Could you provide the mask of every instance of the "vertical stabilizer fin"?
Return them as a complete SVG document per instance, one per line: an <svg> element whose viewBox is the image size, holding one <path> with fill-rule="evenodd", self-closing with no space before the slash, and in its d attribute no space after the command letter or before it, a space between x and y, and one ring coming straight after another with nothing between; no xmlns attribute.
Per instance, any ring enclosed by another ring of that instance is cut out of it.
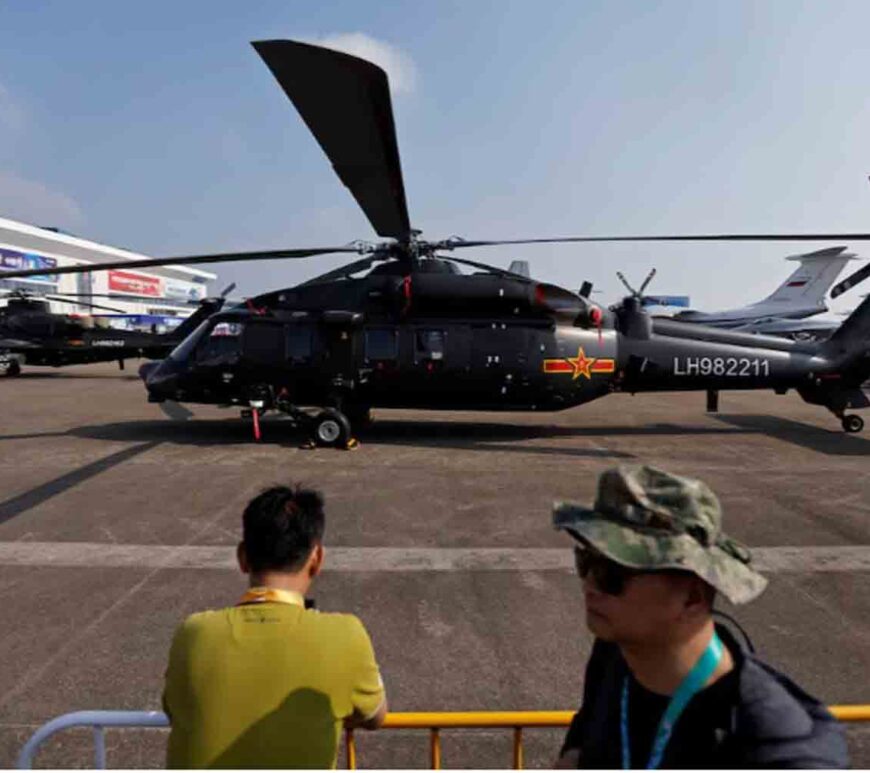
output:
<svg viewBox="0 0 870 773"><path fill-rule="evenodd" d="M855 257L855 254L845 252L846 247L833 247L799 255L791 256L786 259L800 261L800 266L769 296L759 303L768 303L773 302L784 305L799 305L803 307L825 307L825 299L827 292L849 260Z"/></svg>

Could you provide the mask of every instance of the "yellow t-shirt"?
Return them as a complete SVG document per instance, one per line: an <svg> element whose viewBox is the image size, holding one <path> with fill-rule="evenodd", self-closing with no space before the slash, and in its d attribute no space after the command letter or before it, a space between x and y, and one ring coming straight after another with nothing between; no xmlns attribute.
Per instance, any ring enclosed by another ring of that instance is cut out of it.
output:
<svg viewBox="0 0 870 773"><path fill-rule="evenodd" d="M349 614L322 613L305 609L301 595L279 592L285 603L258 603L193 614L177 629L171 647L163 698L164 707L172 722L166 763L168 768L334 768L344 719L356 711L366 717L376 714L384 698L384 689L369 637L359 618Z"/></svg>

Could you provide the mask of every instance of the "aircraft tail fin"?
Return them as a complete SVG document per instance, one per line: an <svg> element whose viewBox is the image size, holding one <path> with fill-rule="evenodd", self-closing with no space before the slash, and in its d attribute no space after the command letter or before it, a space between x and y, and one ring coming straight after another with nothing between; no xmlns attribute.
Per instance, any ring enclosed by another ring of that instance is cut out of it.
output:
<svg viewBox="0 0 870 773"><path fill-rule="evenodd" d="M784 305L798 305L805 308L815 306L825 309L825 296L845 266L856 255L845 252L846 247L834 247L792 256L786 259L800 261L800 266L770 295L759 303L775 302Z"/></svg>

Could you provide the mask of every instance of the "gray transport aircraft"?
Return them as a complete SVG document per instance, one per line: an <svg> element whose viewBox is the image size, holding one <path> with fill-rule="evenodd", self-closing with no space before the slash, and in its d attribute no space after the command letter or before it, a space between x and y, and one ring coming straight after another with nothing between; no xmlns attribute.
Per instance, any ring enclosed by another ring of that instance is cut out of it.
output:
<svg viewBox="0 0 870 773"><path fill-rule="evenodd" d="M828 311L826 295L848 262L856 258L856 254L847 252L845 247L832 247L808 253L791 256L785 259L800 262L799 266L772 294L760 301L740 308L711 312L688 310L679 312L673 316L674 320L703 324L709 326L785 335L805 328L805 323L789 324L786 320L802 320ZM825 328L832 332L829 324Z"/></svg>

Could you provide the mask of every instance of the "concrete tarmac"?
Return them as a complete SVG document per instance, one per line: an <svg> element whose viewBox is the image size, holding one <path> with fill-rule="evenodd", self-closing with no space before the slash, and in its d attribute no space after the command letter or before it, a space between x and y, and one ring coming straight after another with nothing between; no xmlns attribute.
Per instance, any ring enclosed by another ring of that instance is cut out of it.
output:
<svg viewBox="0 0 870 773"><path fill-rule="evenodd" d="M723 393L719 415L704 414L704 394L616 395L558 414L504 414L380 411L357 451L301 450L302 435L280 419L263 421L264 443L251 443L251 427L234 412L194 406L195 419L179 423L166 421L130 371L99 365L55 370L29 368L20 378L0 380L0 582L5 613L0 640L0 766L11 767L24 740L42 723L59 714L80 709L158 709L168 646L175 626L190 612L235 603L245 581L231 566L243 507L256 492L273 483L299 482L323 489L327 503L327 546L336 550L314 590L319 608L360 614L371 633L394 711L572 709L578 705L589 647L577 577L570 572L570 540L551 529L550 509L554 499L593 500L597 473L619 462L646 462L709 482L724 503L728 533L759 551L772 583L761 599L735 613L764 657L828 703L870 703L870 433L845 435L832 415L791 395ZM510 764L511 731L445 732L445 767L504 767ZM385 731L360 738L359 764L364 767L426 767L426 733ZM162 767L166 733L134 730L108 734L109 764L114 767ZM80 767L92 764L90 734L69 731L47 745L36 760L40 766ZM526 763L531 767L548 766L557 753L561 732L528 731ZM854 765L870 766L870 725L848 729Z"/></svg>

